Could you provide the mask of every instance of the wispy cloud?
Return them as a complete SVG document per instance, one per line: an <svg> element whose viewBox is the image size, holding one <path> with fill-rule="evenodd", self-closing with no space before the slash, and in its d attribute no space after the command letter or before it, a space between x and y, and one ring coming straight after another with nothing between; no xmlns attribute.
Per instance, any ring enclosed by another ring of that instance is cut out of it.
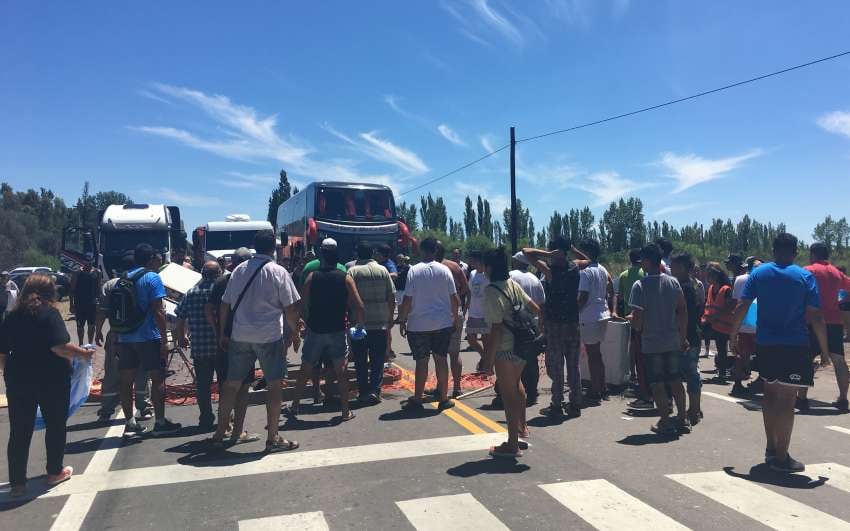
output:
<svg viewBox="0 0 850 531"><path fill-rule="evenodd" d="M393 110L399 114L406 117L411 117L413 116L409 113L401 106L399 97L395 95L391 94L386 94L384 98L385 103Z"/></svg>
<svg viewBox="0 0 850 531"><path fill-rule="evenodd" d="M257 163L272 160L280 163L292 173L315 178L381 183L396 189L393 177L383 174L364 174L357 169L357 161L335 158L320 158L313 148L291 136L283 136L277 132L277 115L261 116L254 108L235 103L224 95L210 95L197 90L154 82L149 88L149 93L173 102L182 102L198 109L212 120L211 132L198 133L171 126L155 125L128 126L132 130L172 140L192 148L211 153L224 158ZM387 154L383 160L390 161L393 154L392 145L381 145L382 139L373 136L370 142L364 140L364 144L373 145L376 151L383 151ZM418 171L421 167L418 157L405 159L406 152L394 153L397 160L393 164L398 165L399 160ZM232 180L230 187L248 188L251 183L267 184L244 176ZM270 177L268 184L273 185L277 182L277 177Z"/></svg>
<svg viewBox="0 0 850 531"><path fill-rule="evenodd" d="M827 131L845 136L850 138L850 112L840 111L833 111L822 116L817 120L818 125Z"/></svg>
<svg viewBox="0 0 850 531"><path fill-rule="evenodd" d="M695 203L679 204L660 208L652 213L652 217L658 218L658 217L675 213L679 213L688 211L703 207L709 206L711 203L699 202L695 202Z"/></svg>
<svg viewBox="0 0 850 531"><path fill-rule="evenodd" d="M467 145L461 138L458 133L451 128L445 124L441 124L437 126L437 129L442 136L447 140L453 144L459 146L465 146Z"/></svg>
<svg viewBox="0 0 850 531"><path fill-rule="evenodd" d="M441 4L444 10L460 23L459 32L470 40L483 45L490 46L489 36L499 37L520 48L525 46L527 36L531 35L539 37L543 35L535 23L530 19L518 13L511 11L507 5L500 5L499 9L489 0L466 0L462 2L451 2L444 0Z"/></svg>
<svg viewBox="0 0 850 531"><path fill-rule="evenodd" d="M172 105L172 101L169 100L146 89L138 90L138 94L146 98L163 103L170 105Z"/></svg>
<svg viewBox="0 0 850 531"><path fill-rule="evenodd" d="M497 149L494 145L494 138L488 134L480 136L479 140L481 145L487 153L492 153Z"/></svg>
<svg viewBox="0 0 850 531"><path fill-rule="evenodd" d="M180 192L168 187L159 187L161 188L140 190L139 194L143 196L150 197L169 203L176 203L182 206L193 207L197 207L216 206L225 203L221 198L212 196L200 195L189 192Z"/></svg>
<svg viewBox="0 0 850 531"><path fill-rule="evenodd" d="M573 180L568 183L568 186L574 188L587 192L594 197L593 206L602 206L619 199L630 195L639 190L654 186L654 183L642 183L626 178L620 176L618 172L614 171L607 171L589 174Z"/></svg>
<svg viewBox="0 0 850 531"><path fill-rule="evenodd" d="M539 163L532 165L526 165L522 159L518 157L517 164L517 176L525 180L538 185L562 188L567 188L573 185L575 180L579 177L588 173L573 164L564 162L546 163Z"/></svg>
<svg viewBox="0 0 850 531"><path fill-rule="evenodd" d="M629 9L630 5L630 0L614 0L610 2L599 2L595 0L546 0L545 3L547 10L552 17L565 21L570 25L585 28L589 27L593 21L594 17L607 14L599 11L610 9L610 15L616 19L623 17Z"/></svg>
<svg viewBox="0 0 850 531"><path fill-rule="evenodd" d="M501 220L501 214L510 204L510 200L508 196L504 194L492 193L490 184L482 183L455 182L454 186L456 193L451 196L458 204L464 205L466 195L473 199L473 206L478 195L489 202L494 222L495 221Z"/></svg>
<svg viewBox="0 0 850 531"><path fill-rule="evenodd" d="M420 174L430 171L428 167L417 154L410 150L396 145L390 141L379 137L376 132L370 132L360 133L357 140L337 130L326 123L323 127L334 136L345 142L360 152L374 159L391 164L405 171L416 174Z"/></svg>
<svg viewBox="0 0 850 531"><path fill-rule="evenodd" d="M718 159L707 159L694 154L686 154L680 155L670 152L664 152L656 163L668 172L667 176L677 183L672 193L679 193L697 185L721 178L730 172L740 167L744 162L762 155L763 151L759 149L753 149L741 155Z"/></svg>

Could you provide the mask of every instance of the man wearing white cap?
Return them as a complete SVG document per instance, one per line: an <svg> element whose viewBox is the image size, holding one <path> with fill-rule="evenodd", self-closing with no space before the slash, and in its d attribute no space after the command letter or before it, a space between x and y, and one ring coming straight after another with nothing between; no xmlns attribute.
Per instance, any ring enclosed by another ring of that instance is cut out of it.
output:
<svg viewBox="0 0 850 531"><path fill-rule="evenodd" d="M543 285L539 278L532 273L528 271L530 263L527 257L521 252L517 252L512 258L512 269L509 274L511 279L518 284L534 303L543 308L546 299ZM539 371L539 366L534 363L526 363L521 377L523 385L526 391L527 405L534 405L537 401L538 393Z"/></svg>

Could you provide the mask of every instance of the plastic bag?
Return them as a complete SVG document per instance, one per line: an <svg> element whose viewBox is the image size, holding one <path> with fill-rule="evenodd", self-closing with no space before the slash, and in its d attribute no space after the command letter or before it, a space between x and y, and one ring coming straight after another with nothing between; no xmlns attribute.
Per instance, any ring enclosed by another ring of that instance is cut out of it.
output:
<svg viewBox="0 0 850 531"><path fill-rule="evenodd" d="M72 362L72 368L70 398L68 417L69 419L87 400L90 392L92 381L93 371L91 362L78 358L74 358ZM35 430L40 430L45 428L45 424L39 407L36 413Z"/></svg>
<svg viewBox="0 0 850 531"><path fill-rule="evenodd" d="M750 306L746 315L742 323L742 326L756 328L757 324L757 300L754 300Z"/></svg>

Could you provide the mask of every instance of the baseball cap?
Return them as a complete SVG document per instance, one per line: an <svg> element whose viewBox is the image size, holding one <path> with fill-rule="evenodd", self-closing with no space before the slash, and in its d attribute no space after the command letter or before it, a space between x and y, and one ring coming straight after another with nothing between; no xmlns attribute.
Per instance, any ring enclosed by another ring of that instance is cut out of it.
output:
<svg viewBox="0 0 850 531"><path fill-rule="evenodd" d="M321 248L330 250L333 249L333 250L337 249L337 243L334 239L330 238L326 238L322 241L321 246Z"/></svg>
<svg viewBox="0 0 850 531"><path fill-rule="evenodd" d="M530 265L530 263L527 257L521 252L517 252L512 256L513 260L515 260L520 263L526 265Z"/></svg>
<svg viewBox="0 0 850 531"><path fill-rule="evenodd" d="M0 271L0 276L8 276L9 274L10 273L6 270L2 270L4 271Z"/></svg>
<svg viewBox="0 0 850 531"><path fill-rule="evenodd" d="M241 248L236 249L233 255L233 262L242 262L251 258L252 254L248 248L244 247L239 247Z"/></svg>

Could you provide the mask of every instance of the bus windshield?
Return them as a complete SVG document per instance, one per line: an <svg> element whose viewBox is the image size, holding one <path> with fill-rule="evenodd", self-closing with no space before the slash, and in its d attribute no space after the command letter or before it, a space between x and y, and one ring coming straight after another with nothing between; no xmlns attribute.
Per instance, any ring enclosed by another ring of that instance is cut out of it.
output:
<svg viewBox="0 0 850 531"><path fill-rule="evenodd" d="M109 255L120 255L129 250L133 250L139 243L149 243L158 253L166 253L168 250L168 231L162 230L117 230L115 231L106 231L102 232L104 244L103 247L103 253Z"/></svg>
<svg viewBox="0 0 850 531"><path fill-rule="evenodd" d="M317 190L316 206L316 218L321 219L351 221L390 221L395 220L395 210L392 192L383 189L375 190L366 190L350 188L338 188L322 187Z"/></svg>
<svg viewBox="0 0 850 531"><path fill-rule="evenodd" d="M258 230L240 230L238 231L210 231L206 233L206 250L234 250L241 247L254 248L253 240Z"/></svg>

